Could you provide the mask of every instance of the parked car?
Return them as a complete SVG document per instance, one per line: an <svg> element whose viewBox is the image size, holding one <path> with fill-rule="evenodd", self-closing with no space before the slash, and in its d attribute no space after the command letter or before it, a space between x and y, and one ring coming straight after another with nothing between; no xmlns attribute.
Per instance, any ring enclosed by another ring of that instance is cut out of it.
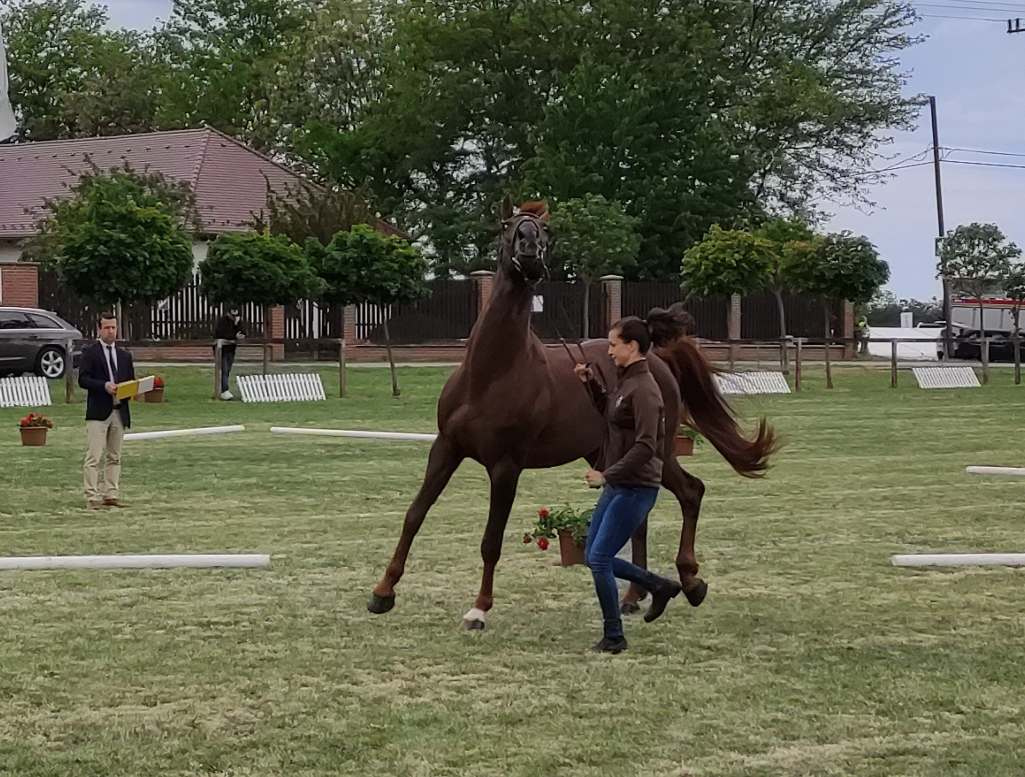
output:
<svg viewBox="0 0 1025 777"><path fill-rule="evenodd" d="M954 341L953 358L967 360L976 360L981 361L981 343L980 330L970 329L965 329L955 334ZM1014 345L1010 333L997 330L986 330L986 336L989 341L989 361L994 362L1014 362ZM1019 343L1019 352L1023 361L1025 361L1025 336ZM938 341L938 357L943 359L943 350L942 341Z"/></svg>
<svg viewBox="0 0 1025 777"><path fill-rule="evenodd" d="M28 372L50 379L57 379L63 377L68 366L68 342L73 341L71 358L73 366L79 360L83 343L83 335L79 330L52 312L33 308L9 307L0 307L0 377Z"/></svg>

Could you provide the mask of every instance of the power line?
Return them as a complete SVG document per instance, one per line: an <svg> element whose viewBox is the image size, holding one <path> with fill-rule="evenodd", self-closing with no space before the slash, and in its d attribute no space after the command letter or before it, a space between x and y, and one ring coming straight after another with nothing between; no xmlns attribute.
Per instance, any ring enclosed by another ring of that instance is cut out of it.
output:
<svg viewBox="0 0 1025 777"><path fill-rule="evenodd" d="M956 164L974 166L978 166L1017 169L1025 169L1025 165L1018 165L998 163L975 162L959 160L945 160L946 163L951 164Z"/></svg>
<svg viewBox="0 0 1025 777"><path fill-rule="evenodd" d="M1019 153L995 151L961 148L945 147L941 147L941 150L952 152L969 153L987 155L1025 158L1025 153Z"/></svg>

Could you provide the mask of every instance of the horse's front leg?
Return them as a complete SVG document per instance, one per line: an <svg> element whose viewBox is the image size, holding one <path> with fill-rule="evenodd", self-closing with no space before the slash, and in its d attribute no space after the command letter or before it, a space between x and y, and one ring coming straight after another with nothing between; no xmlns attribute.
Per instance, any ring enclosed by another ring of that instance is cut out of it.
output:
<svg viewBox="0 0 1025 777"><path fill-rule="evenodd" d="M647 533L648 523L646 519L634 532L631 538L631 551L633 564L647 570ZM634 614L640 610L639 602L644 599L648 592L635 583L631 583L621 602L620 607L621 614L626 615Z"/></svg>
<svg viewBox="0 0 1025 777"><path fill-rule="evenodd" d="M501 554L504 533L516 493L519 478L523 468L508 462L504 462L489 468L491 486L489 514L481 544L481 552L483 563L483 571L480 591L473 607L463 617L461 628L475 630L485 629L485 615L493 607L493 594L494 572Z"/></svg>

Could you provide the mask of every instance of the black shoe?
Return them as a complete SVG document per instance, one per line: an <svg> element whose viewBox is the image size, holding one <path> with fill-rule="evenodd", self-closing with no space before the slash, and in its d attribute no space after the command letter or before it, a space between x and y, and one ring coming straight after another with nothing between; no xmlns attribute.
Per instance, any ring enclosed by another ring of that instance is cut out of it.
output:
<svg viewBox="0 0 1025 777"><path fill-rule="evenodd" d="M644 621L649 623L661 616L670 600L679 595L682 591L682 587L680 583L672 580L666 580L662 586L652 592L652 602L644 617Z"/></svg>
<svg viewBox="0 0 1025 777"><path fill-rule="evenodd" d="M627 640L623 637L613 638L603 637L601 641L591 647L591 652L598 653L605 653L618 654L624 651L628 648Z"/></svg>

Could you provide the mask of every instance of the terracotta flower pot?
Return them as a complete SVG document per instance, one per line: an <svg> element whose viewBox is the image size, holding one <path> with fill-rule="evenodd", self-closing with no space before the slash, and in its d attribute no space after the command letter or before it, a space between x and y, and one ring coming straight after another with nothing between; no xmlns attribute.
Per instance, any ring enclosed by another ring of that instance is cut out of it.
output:
<svg viewBox="0 0 1025 777"><path fill-rule="evenodd" d="M19 427L23 446L36 447L45 446L48 427Z"/></svg>
<svg viewBox="0 0 1025 777"><path fill-rule="evenodd" d="M156 387L143 395L145 403L163 403L164 387Z"/></svg>
<svg viewBox="0 0 1025 777"><path fill-rule="evenodd" d="M574 542L572 532L565 530L559 530L558 533L560 546L561 564L566 567L585 564L585 549Z"/></svg>
<svg viewBox="0 0 1025 777"><path fill-rule="evenodd" d="M693 455L694 447L694 439L681 435L677 435L674 441L674 456L688 456Z"/></svg>

